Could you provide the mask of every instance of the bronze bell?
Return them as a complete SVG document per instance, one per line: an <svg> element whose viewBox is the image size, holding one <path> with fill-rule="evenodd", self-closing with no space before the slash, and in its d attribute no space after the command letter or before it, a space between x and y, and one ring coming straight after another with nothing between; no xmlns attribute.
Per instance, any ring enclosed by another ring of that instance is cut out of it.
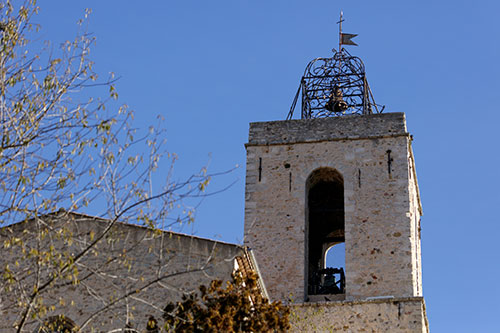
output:
<svg viewBox="0 0 500 333"><path fill-rule="evenodd" d="M326 104L325 109L329 111L337 113L341 113L348 109L348 105L347 104L343 99L343 95L342 91L339 87L335 86L332 90L332 93L329 100Z"/></svg>

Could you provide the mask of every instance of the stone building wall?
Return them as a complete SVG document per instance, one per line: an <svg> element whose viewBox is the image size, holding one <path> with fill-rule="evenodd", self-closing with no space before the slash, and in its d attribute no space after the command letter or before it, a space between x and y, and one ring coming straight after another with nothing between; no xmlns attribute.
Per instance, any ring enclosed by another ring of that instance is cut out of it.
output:
<svg viewBox="0 0 500 333"><path fill-rule="evenodd" d="M271 300L280 300L293 303L292 331L308 331L426 332L428 328L422 296L420 253L420 224L421 208L410 136L407 132L404 113L390 113L376 115L255 123L251 123L247 154L244 243L252 249ZM46 316L64 314L88 331L98 332L124 328L127 320L137 329L143 330L148 316L161 317L163 306L213 279L228 279L234 269L234 259L245 251L241 246L168 232L153 232L146 228L120 223L93 250L78 263L80 284L76 286L69 281L58 280L43 299L48 310ZM344 190L346 265L346 301L307 303L306 282L307 179L313 171L324 167L335 169L342 175ZM69 242L64 230L59 237L50 237L41 242L43 251L51 245L71 253L81 252L110 222L83 215L63 212L40 223L29 221L0 229L0 244L12 237L20 237L32 248L38 250L35 229L41 226L53 228L52 235L66 228L74 241ZM0 332L14 331L11 325L20 313L16 302L31 291L13 288L10 292L5 291L5 281L0 279ZM36 270L36 264L16 249L3 247L0 267L10 264L13 270ZM25 330L32 331L41 321L31 318ZM49 309L53 304L58 304L56 313ZM19 266L12 266L17 261Z"/></svg>
<svg viewBox="0 0 500 333"><path fill-rule="evenodd" d="M406 297L420 295L419 265L420 257L415 236L416 207L418 203L410 180L409 147L410 137L406 130L404 113L387 113L374 115L252 123L247 147L247 165L245 207L245 227L244 244L253 249L271 299L298 302L306 301L306 180L313 171L321 167L328 167L336 170L342 174L344 182L345 236L346 252L346 299L351 300L375 296L385 296Z"/></svg>
<svg viewBox="0 0 500 333"><path fill-rule="evenodd" d="M50 286L50 292L43 295L43 302L49 310L43 318L63 314L73 320L80 328L88 321L83 332L106 332L113 329L124 329L127 319L135 329L144 330L150 314L160 319L162 315L162 310L168 302L179 300L183 294L193 292L202 284L207 284L214 279L229 280L234 268L234 258L243 254L243 248L239 246L170 232L152 232L150 229L128 224L117 223L107 237L98 243L96 247L77 264L81 282L74 286L69 279L60 279ZM83 215L62 213L55 219L46 219L39 224L54 229L43 241L41 250L47 250L50 245L69 253L78 253L92 241L91 233L97 236L110 222ZM16 332L11 325L19 318L19 309L15 303L22 299L21 290L15 284L10 293L5 291L5 280L0 280L0 315L3 319L0 323L0 332ZM0 244L12 237L20 237L27 243L29 248L37 249L35 233L37 225L34 220L0 229ZM35 270L36 266L34 260L24 259L17 246L2 250L0 258L0 267L4 268L9 263L12 270ZM31 319L26 326L26 331L31 332L40 324L40 319ZM71 232L71 242L63 240ZM51 305L57 305L55 312L50 310ZM19 268L12 264L19 261ZM23 290L28 295L32 290ZM33 286L25 281L24 285ZM57 234L63 235L58 240Z"/></svg>
<svg viewBox="0 0 500 333"><path fill-rule="evenodd" d="M291 324L292 326L291 332L335 332L339 331L346 332L419 332L426 333L429 331L425 308L424 298L418 297L411 298L380 299L367 301L341 302L306 303L292 306Z"/></svg>
<svg viewBox="0 0 500 333"><path fill-rule="evenodd" d="M414 284L416 287L416 296L422 296L422 276L421 253L421 224L422 208L420 200L420 196L416 173L415 161L411 147L411 139L408 151L409 177L410 206L411 208L410 212L412 231L412 235L411 239L413 248L412 253L412 262L414 265L413 269L416 273L414 276Z"/></svg>

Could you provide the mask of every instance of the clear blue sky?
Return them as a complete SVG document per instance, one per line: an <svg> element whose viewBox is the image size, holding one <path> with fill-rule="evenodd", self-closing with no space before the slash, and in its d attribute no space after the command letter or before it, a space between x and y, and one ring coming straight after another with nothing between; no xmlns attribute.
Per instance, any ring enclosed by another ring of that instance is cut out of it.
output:
<svg viewBox="0 0 500 333"><path fill-rule="evenodd" d="M200 236L220 239L231 242L241 242L243 232L245 148L249 122L285 119L305 66L312 58L331 55L330 49L337 46L338 13L343 8L345 19L344 32L360 34L355 40L360 46L349 48L350 52L361 57L365 64L369 81L377 102L386 105L386 112L406 112L410 132L414 135L414 149L423 205L422 234L424 292L432 332L498 332L497 318L500 312L500 252L498 246L500 219L497 212L500 202L498 127L500 120L500 26L499 21L500 1L443 1L256 1L225 0L215 1L72 1L38 1L42 11L36 20L42 25L43 38L58 41L71 38L76 30L76 22L87 6L93 9L89 29L98 39L92 55L99 73L115 72L121 78L117 85L121 101L136 110L137 125L147 127L159 113L166 118L168 149L179 154L178 177L196 172L210 160L210 171L228 170L237 164L241 167L228 176L216 179L212 185L214 189L236 180L236 184L224 193L206 199L197 212L196 222L190 231Z"/></svg>

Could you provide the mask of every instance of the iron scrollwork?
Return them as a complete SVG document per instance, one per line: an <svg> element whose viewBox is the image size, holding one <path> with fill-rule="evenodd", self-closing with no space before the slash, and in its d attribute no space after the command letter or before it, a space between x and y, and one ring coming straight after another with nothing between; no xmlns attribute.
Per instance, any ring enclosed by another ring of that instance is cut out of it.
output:
<svg viewBox="0 0 500 333"><path fill-rule="evenodd" d="M352 114L366 114L379 113L383 111L383 107L376 104L366 78L364 65L360 58L353 56L346 50L343 47L340 52L335 52L333 57L329 58L318 58L313 60L307 65L298 90L289 113L287 119L292 119L294 110L300 93L302 96L302 110L301 115L302 119L320 118L340 116Z"/></svg>

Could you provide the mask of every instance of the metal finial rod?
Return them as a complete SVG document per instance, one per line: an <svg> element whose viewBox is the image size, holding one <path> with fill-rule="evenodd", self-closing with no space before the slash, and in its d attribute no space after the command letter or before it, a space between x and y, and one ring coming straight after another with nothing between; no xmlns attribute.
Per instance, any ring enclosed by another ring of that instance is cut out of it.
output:
<svg viewBox="0 0 500 333"><path fill-rule="evenodd" d="M341 9L340 14L340 19L337 23L339 24L339 50L337 51L341 52L342 48L342 22L344 21L343 18L343 12Z"/></svg>
<svg viewBox="0 0 500 333"><path fill-rule="evenodd" d="M338 22L337 22L339 25L339 47L338 51L340 55L342 52L342 22L344 21L343 16L343 12L341 9L340 14L340 18ZM341 57L339 57L338 66L338 71L341 72L342 63L341 62Z"/></svg>

